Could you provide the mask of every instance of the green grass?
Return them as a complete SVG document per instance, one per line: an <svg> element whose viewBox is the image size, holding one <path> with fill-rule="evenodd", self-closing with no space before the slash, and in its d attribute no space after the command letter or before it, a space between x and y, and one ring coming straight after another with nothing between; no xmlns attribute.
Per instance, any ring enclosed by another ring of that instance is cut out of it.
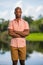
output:
<svg viewBox="0 0 43 65"><path fill-rule="evenodd" d="M43 33L29 33L31 34L27 36L26 39L26 40L33 41L43 41Z"/></svg>
<svg viewBox="0 0 43 65"><path fill-rule="evenodd" d="M43 41L43 33L30 33L26 38L26 40L33 41ZM0 40L4 40L5 36L8 37L5 35L9 32L6 31L1 33L0 32L1 39Z"/></svg>

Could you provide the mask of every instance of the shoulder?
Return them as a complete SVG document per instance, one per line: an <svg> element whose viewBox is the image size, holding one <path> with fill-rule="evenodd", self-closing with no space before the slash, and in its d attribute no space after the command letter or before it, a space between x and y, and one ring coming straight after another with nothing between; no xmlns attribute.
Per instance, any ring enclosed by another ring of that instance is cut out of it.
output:
<svg viewBox="0 0 43 65"><path fill-rule="evenodd" d="M28 21L27 21L23 19L22 19L25 24L29 24Z"/></svg>
<svg viewBox="0 0 43 65"><path fill-rule="evenodd" d="M14 19L12 20L9 21L12 22L16 20Z"/></svg>
<svg viewBox="0 0 43 65"><path fill-rule="evenodd" d="M12 23L16 20L14 19L12 20L8 21L11 23Z"/></svg>

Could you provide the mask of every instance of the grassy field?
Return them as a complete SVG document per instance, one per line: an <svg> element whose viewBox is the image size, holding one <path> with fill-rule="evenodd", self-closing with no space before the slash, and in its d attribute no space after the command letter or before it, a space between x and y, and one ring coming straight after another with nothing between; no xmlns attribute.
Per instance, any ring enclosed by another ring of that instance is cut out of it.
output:
<svg viewBox="0 0 43 65"><path fill-rule="evenodd" d="M26 39L26 40L33 41L43 41L43 33L29 33L31 34L27 36Z"/></svg>
<svg viewBox="0 0 43 65"><path fill-rule="evenodd" d="M43 41L43 33L30 33L26 38L26 40L33 41ZM0 32L1 39L0 40L4 41L2 40L6 41L7 40L8 42L7 38L7 36L9 40L9 36L6 34L9 32L6 31L1 33Z"/></svg>

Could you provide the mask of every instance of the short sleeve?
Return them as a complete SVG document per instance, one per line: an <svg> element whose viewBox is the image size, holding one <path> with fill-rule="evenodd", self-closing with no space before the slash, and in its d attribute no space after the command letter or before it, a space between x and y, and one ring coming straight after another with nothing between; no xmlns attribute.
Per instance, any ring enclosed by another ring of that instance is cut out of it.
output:
<svg viewBox="0 0 43 65"><path fill-rule="evenodd" d="M29 25L27 21L25 23L25 28L23 29L29 29Z"/></svg>
<svg viewBox="0 0 43 65"><path fill-rule="evenodd" d="M8 29L13 29L13 24L11 20L8 25Z"/></svg>

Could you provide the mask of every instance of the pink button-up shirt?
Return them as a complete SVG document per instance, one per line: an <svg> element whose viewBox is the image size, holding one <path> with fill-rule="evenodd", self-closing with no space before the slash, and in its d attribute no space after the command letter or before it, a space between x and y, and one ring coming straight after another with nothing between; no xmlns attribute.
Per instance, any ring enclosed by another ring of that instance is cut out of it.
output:
<svg viewBox="0 0 43 65"><path fill-rule="evenodd" d="M12 29L18 31L24 31L24 29L29 29L29 25L28 22L22 19L18 20L20 21L18 23L15 19L11 21L10 20L8 27L8 29ZM14 47L22 47L26 46L26 42L25 38L12 38L11 40L11 44L10 45Z"/></svg>

